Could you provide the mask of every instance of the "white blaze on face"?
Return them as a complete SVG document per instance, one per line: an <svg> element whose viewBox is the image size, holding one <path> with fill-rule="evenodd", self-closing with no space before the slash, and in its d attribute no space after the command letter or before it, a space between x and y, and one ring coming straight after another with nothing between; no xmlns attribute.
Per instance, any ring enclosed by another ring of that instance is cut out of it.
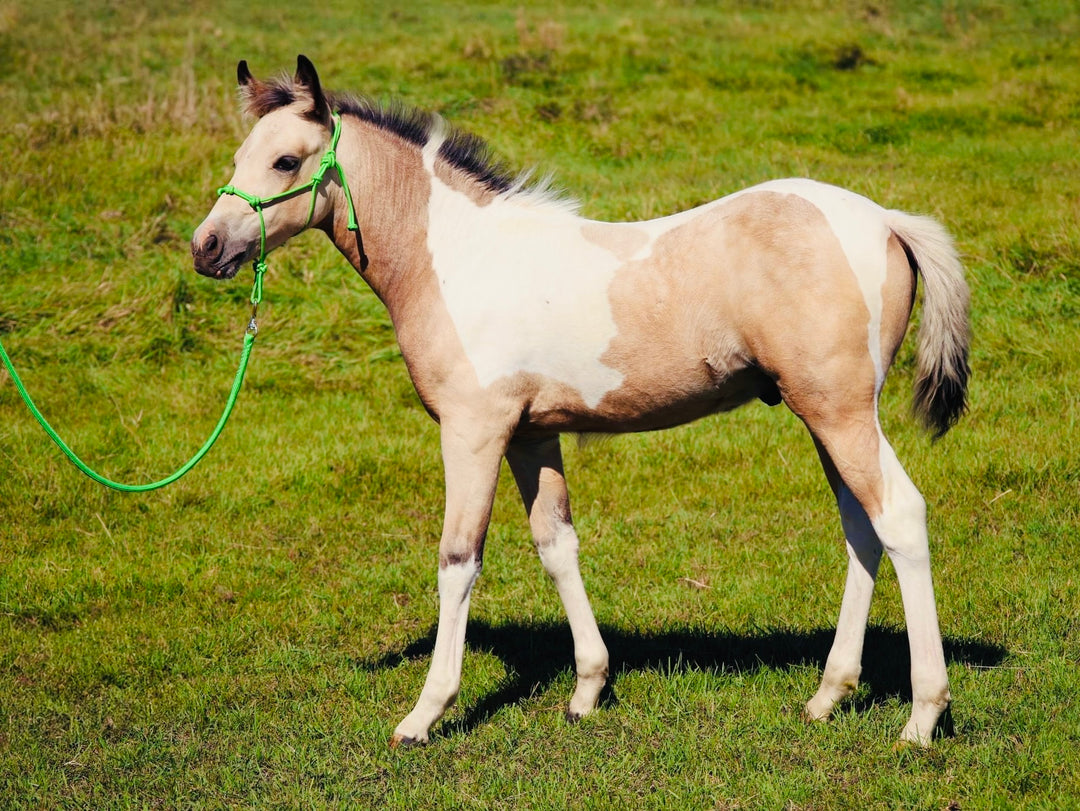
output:
<svg viewBox="0 0 1080 811"><path fill-rule="evenodd" d="M587 241L581 234L580 220L551 202L530 201L527 195L509 199L500 196L483 206L445 184L434 172L434 162L442 139L434 136L424 150L424 161L432 182L429 210L428 246L447 310L481 386L486 387L501 378L524 372L541 375L577 389L587 406L595 409L604 395L622 385L623 374L600 361L617 332L607 291L620 262L613 254Z"/></svg>
<svg viewBox="0 0 1080 811"><path fill-rule="evenodd" d="M857 281L870 314L868 329L868 349L874 366L876 386L880 390L884 380L884 364L881 348L881 324L883 307L882 288L886 280L888 227L885 222L884 209L868 199L847 190L809 180L788 179L764 183L746 191L770 191L797 195L811 203L822 212L839 242Z"/></svg>

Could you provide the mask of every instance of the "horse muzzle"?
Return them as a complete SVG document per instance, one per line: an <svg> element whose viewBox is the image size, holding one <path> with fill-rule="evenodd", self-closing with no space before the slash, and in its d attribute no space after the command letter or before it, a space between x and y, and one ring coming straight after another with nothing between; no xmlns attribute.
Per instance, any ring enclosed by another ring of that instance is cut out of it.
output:
<svg viewBox="0 0 1080 811"><path fill-rule="evenodd" d="M215 279L229 279L234 277L245 262L250 260L254 253L252 244L245 244L240 247L231 246L228 237L205 225L196 230L191 245L194 268L200 274Z"/></svg>

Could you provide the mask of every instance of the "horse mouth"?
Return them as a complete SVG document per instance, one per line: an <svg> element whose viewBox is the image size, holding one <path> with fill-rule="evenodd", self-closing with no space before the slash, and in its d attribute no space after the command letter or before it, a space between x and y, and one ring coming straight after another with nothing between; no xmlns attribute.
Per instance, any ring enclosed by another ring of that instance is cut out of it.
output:
<svg viewBox="0 0 1080 811"><path fill-rule="evenodd" d="M220 280L228 280L236 276L242 266L248 259L249 252L245 250L214 262L200 262L197 257L195 264L195 269L200 275Z"/></svg>

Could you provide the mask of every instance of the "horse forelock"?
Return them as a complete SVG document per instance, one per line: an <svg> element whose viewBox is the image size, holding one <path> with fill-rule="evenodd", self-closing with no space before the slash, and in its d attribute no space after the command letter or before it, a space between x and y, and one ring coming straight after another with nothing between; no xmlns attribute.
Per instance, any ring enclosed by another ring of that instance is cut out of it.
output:
<svg viewBox="0 0 1080 811"><path fill-rule="evenodd" d="M265 82L255 81L240 88L241 97L244 103L244 113L260 118L275 110L291 106L299 102L307 102L308 108L303 115L316 119L320 119L320 111L315 110L314 100L308 88L287 75Z"/></svg>

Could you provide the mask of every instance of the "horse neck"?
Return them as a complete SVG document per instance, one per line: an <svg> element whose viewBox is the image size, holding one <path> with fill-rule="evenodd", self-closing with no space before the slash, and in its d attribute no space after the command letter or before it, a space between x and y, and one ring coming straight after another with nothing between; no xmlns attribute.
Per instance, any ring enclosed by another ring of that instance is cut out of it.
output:
<svg viewBox="0 0 1080 811"><path fill-rule="evenodd" d="M351 191L360 235L347 230L348 209L344 194L339 191L332 221L322 226L339 250L361 274L384 303L393 299L395 289L407 281L425 248L426 209L430 192L430 183L419 160L417 148L371 124L346 115L342 120L344 126L337 153ZM364 268L364 254L370 264Z"/></svg>

